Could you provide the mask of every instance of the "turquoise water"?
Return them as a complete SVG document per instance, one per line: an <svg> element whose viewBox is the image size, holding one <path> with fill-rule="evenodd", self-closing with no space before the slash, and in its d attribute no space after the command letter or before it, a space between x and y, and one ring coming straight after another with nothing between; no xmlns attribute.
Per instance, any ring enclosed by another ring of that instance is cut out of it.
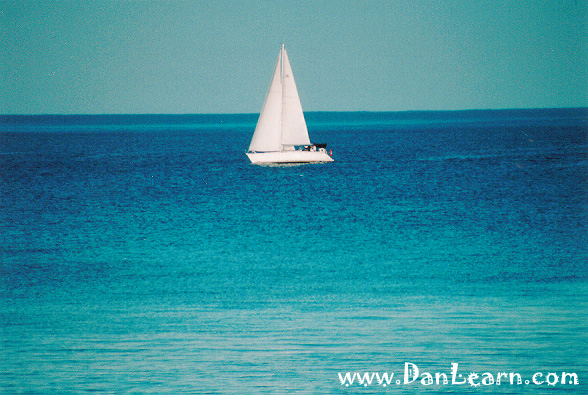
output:
<svg viewBox="0 0 588 395"><path fill-rule="evenodd" d="M255 115L133 116L4 116L0 125L0 336L0 388L7 393L432 393L587 393L588 385L588 113L587 109L396 113L309 113L307 119L312 141L329 143L335 163L272 167L251 165L244 154L255 126ZM421 372L451 372L451 363L459 363L459 373L482 372L519 372L523 384L480 385L424 385L420 380L403 384L405 362L416 364ZM344 386L337 375L349 372L394 372L401 383ZM534 373L576 372L580 384L535 385L531 378Z"/></svg>

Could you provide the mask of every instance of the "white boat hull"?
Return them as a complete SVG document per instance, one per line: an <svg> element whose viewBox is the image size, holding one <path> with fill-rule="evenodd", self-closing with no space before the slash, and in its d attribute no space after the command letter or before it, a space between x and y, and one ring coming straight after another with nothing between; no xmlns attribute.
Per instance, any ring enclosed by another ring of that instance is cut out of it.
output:
<svg viewBox="0 0 588 395"><path fill-rule="evenodd" d="M276 163L302 163L325 162L333 162L333 159L324 150L316 151L309 151L294 150L290 151L260 152L246 153L253 164Z"/></svg>

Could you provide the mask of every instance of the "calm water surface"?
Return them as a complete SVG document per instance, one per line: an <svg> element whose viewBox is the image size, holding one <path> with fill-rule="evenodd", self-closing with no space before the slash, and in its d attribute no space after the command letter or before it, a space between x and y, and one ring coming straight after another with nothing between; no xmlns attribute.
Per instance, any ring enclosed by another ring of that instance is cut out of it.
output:
<svg viewBox="0 0 588 395"><path fill-rule="evenodd" d="M0 125L0 392L33 394L116 393L538 393L588 393L588 113L586 109L400 113L307 113L311 140L330 144L335 163L274 167L252 166L244 155L257 120L255 115L144 116L3 116ZM405 361L417 365L421 373L451 372L451 363L459 363L460 374L479 373L519 372L524 384L479 385L423 385L419 379L410 384L342 386L337 373L389 372L403 381ZM525 385L536 373L576 372L580 385Z"/></svg>

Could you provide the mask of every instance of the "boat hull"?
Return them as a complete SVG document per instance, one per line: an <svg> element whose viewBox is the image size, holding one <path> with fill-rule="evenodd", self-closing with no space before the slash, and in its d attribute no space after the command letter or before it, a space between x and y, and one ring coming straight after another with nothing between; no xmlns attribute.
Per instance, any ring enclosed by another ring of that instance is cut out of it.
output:
<svg viewBox="0 0 588 395"><path fill-rule="evenodd" d="M276 163L302 163L325 162L331 162L334 160L324 150L316 151L308 151L294 150L292 151L266 152L250 152L246 154L253 164Z"/></svg>

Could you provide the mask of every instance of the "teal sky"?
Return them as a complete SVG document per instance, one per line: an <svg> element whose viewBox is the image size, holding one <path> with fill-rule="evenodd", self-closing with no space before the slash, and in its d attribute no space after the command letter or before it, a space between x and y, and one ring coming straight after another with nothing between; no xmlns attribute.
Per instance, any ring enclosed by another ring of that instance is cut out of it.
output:
<svg viewBox="0 0 588 395"><path fill-rule="evenodd" d="M424 1L420 0L344 1L307 0L241 1L59 1L38 1L0 1L0 114L142 113L254 113L260 111L282 41L285 41L305 111L383 111L509 108L588 107L588 0L464 0Z"/></svg>

